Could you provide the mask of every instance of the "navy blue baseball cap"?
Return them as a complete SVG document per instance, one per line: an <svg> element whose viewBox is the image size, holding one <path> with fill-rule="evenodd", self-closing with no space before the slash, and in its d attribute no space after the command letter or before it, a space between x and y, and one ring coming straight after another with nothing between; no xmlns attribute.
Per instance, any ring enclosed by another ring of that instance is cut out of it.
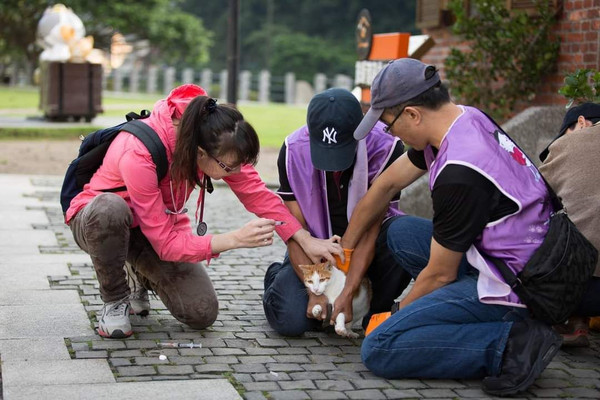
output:
<svg viewBox="0 0 600 400"><path fill-rule="evenodd" d="M435 66L425 64L418 60L409 58L401 58L391 62L378 73L374 79L371 88L371 107L365 115L362 121L354 133L355 139L360 140L364 138L373 128L383 113L384 109L401 104L421 94L440 82L440 77Z"/></svg>
<svg viewBox="0 0 600 400"><path fill-rule="evenodd" d="M353 163L358 143L352 135L362 119L362 110L359 102L353 94L347 90L339 88L330 88L314 96L309 103L307 115L307 123L310 139L311 162L316 169L327 171L342 171L348 169Z"/></svg>

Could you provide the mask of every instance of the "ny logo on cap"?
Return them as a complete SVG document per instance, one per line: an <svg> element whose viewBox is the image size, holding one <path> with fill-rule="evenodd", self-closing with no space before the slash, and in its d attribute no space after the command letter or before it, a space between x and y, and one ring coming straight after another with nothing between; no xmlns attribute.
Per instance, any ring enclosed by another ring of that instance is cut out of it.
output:
<svg viewBox="0 0 600 400"><path fill-rule="evenodd" d="M325 128L323 131L323 138L322 140L324 143L327 139L327 144L337 143L336 137L337 135L337 131L333 128Z"/></svg>

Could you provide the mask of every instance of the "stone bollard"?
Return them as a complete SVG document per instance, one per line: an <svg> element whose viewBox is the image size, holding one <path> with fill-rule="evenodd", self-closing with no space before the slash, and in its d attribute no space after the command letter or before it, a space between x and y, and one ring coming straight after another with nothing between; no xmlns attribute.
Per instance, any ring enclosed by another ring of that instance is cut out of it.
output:
<svg viewBox="0 0 600 400"><path fill-rule="evenodd" d="M327 89L327 78L325 74L321 73L316 73L314 79L314 87L315 93L319 93Z"/></svg>
<svg viewBox="0 0 600 400"><path fill-rule="evenodd" d="M210 69L206 68L202 70L201 75L201 81L200 86L205 89L206 92L210 94L211 93L212 79L212 72Z"/></svg>
<svg viewBox="0 0 600 400"><path fill-rule="evenodd" d="M175 75L176 71L174 67L169 67L165 69L164 74L164 81L163 92L165 93L169 93L173 88L175 84Z"/></svg>
<svg viewBox="0 0 600 400"><path fill-rule="evenodd" d="M148 73L147 77L146 88L147 93L154 93L157 91L158 69L156 66L150 66L148 69Z"/></svg>
<svg viewBox="0 0 600 400"><path fill-rule="evenodd" d="M191 68L187 68L183 70L182 77L182 82L183 84L194 83L194 70Z"/></svg>
<svg viewBox="0 0 600 400"><path fill-rule="evenodd" d="M129 92L134 93L138 93L139 91L140 69L139 65L134 65L130 72L129 83Z"/></svg>
<svg viewBox="0 0 600 400"><path fill-rule="evenodd" d="M123 76L122 71L119 67L119 69L114 69L113 72L113 91L117 92L121 92L122 91L123 81Z"/></svg>
<svg viewBox="0 0 600 400"><path fill-rule="evenodd" d="M240 72L239 79L239 92L238 96L239 100L244 101L248 101L250 96L250 91L251 77L252 75L250 71L244 71Z"/></svg>
<svg viewBox="0 0 600 400"><path fill-rule="evenodd" d="M226 101L227 97L227 93L228 85L227 86L228 80L228 74L227 70L222 70L220 74L220 90L219 99L222 101Z"/></svg>
<svg viewBox="0 0 600 400"><path fill-rule="evenodd" d="M285 103L290 105L295 103L295 74L291 72L285 73L284 84L284 95Z"/></svg>
<svg viewBox="0 0 600 400"><path fill-rule="evenodd" d="M262 103L268 103L270 99L270 85L271 75L268 70L261 70L259 77L259 90L258 101Z"/></svg>
<svg viewBox="0 0 600 400"><path fill-rule="evenodd" d="M351 78L349 76L341 74L336 74L334 80L334 87L342 88L351 91L353 82Z"/></svg>

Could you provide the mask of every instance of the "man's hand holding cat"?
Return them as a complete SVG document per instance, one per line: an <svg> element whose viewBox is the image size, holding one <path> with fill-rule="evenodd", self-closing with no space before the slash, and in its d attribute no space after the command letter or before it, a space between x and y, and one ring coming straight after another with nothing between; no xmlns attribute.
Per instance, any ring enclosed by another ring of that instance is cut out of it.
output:
<svg viewBox="0 0 600 400"><path fill-rule="evenodd" d="M335 324L337 316L341 313L344 313L345 317L345 322L347 323L353 321L353 309L352 305L353 297L353 293L345 288L339 295L334 302L333 309L330 321L331 325Z"/></svg>
<svg viewBox="0 0 600 400"><path fill-rule="evenodd" d="M327 316L327 310L328 300L325 295L317 295L309 291L309 296L307 309L306 314L308 318L320 320L324 320ZM320 313L318 311L320 307Z"/></svg>

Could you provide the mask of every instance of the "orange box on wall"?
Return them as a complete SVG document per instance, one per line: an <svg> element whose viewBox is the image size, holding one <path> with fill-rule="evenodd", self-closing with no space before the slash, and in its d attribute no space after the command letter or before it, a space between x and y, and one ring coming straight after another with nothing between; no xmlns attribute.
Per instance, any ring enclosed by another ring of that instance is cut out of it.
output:
<svg viewBox="0 0 600 400"><path fill-rule="evenodd" d="M407 57L408 57L408 52L410 33L386 33L382 34L373 34L372 39L371 50L368 57L368 60L380 60L384 61Z"/></svg>

